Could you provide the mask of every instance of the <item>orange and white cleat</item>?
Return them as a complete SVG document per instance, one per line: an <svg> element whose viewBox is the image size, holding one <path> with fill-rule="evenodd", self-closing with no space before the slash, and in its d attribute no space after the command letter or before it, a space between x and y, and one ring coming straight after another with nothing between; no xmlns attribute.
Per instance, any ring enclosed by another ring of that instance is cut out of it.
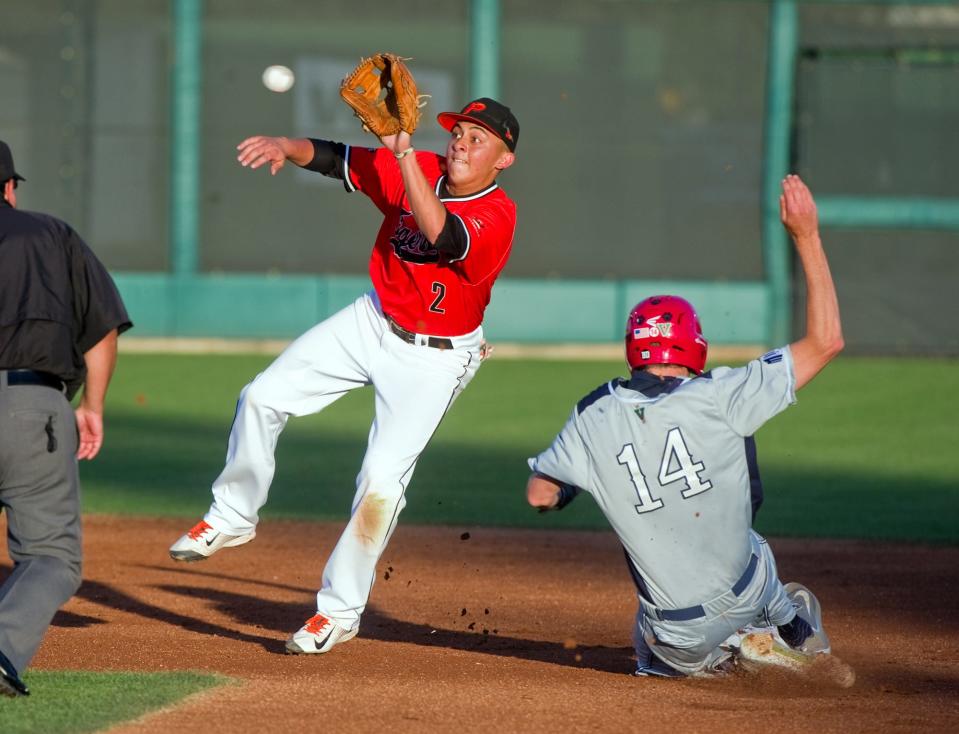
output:
<svg viewBox="0 0 959 734"><path fill-rule="evenodd" d="M240 535L229 535L216 530L206 522L202 520L170 547L170 557L175 560L190 562L204 560L222 548L242 545L254 539L255 531Z"/></svg>
<svg viewBox="0 0 959 734"><path fill-rule="evenodd" d="M321 614L317 613L286 642L286 652L292 654L307 654L326 653L339 643L345 642L355 637L359 630L358 626L352 630L347 630Z"/></svg>

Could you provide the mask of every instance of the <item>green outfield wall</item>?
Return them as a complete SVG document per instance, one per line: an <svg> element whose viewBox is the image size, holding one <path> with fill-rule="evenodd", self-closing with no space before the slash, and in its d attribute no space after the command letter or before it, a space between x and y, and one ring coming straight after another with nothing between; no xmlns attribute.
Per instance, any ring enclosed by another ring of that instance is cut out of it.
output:
<svg viewBox="0 0 959 734"><path fill-rule="evenodd" d="M484 324L487 338L497 341L543 342L607 342L621 340L627 311L636 302L656 293L679 293L691 300L704 316L704 325L713 344L765 344L766 286L761 282L705 283L690 281L650 281L546 280L506 278L497 282ZM115 276L139 336L283 339L293 338L349 303L372 286L366 276L294 276L224 275L175 278L153 273L123 273Z"/></svg>

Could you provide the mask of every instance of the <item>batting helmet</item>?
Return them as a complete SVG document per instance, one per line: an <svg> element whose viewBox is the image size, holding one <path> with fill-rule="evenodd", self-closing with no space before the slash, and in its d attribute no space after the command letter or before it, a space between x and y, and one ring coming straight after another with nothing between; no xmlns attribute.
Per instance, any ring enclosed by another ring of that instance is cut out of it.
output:
<svg viewBox="0 0 959 734"><path fill-rule="evenodd" d="M625 337L626 359L632 369L638 369L648 365L665 364L677 364L687 367L698 375L702 373L705 365L708 345L703 335L699 319L692 305L681 297L666 295L649 297L637 304L631 311L628 318Z"/></svg>

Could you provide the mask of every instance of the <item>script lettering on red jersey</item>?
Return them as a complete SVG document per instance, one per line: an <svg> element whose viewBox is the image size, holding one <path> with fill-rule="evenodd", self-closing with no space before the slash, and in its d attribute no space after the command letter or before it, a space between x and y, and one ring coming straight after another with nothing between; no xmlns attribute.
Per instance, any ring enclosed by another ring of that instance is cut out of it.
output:
<svg viewBox="0 0 959 734"><path fill-rule="evenodd" d="M417 263L435 263L439 261L439 252L427 239L425 235L421 232L413 221L409 226L406 222L413 219L413 214L404 212L400 217L397 226L389 240L394 252L398 258L405 261Z"/></svg>

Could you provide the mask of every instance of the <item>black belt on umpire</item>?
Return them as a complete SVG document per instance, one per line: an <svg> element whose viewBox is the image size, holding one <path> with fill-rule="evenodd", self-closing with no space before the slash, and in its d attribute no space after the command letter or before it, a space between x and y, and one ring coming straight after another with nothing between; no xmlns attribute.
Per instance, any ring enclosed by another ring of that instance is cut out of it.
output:
<svg viewBox="0 0 959 734"><path fill-rule="evenodd" d="M647 609L651 616L664 621L688 621L705 617L706 613L702 604L680 609L662 609L648 604ZM757 555L752 554L749 562L743 574L733 586L731 592L738 597L743 592L754 576L758 561Z"/></svg>
<svg viewBox="0 0 959 734"><path fill-rule="evenodd" d="M10 387L27 385L36 386L43 386L52 388L61 392L65 392L65 383L57 376L47 372L25 369L16 369L12 370L0 370L5 379L0 379L0 386Z"/></svg>
<svg viewBox="0 0 959 734"><path fill-rule="evenodd" d="M453 344L451 339L444 337L437 337L418 334L407 330L395 322L391 316L387 315L386 316L391 332L405 342L413 345L426 346L442 350L453 349Z"/></svg>

